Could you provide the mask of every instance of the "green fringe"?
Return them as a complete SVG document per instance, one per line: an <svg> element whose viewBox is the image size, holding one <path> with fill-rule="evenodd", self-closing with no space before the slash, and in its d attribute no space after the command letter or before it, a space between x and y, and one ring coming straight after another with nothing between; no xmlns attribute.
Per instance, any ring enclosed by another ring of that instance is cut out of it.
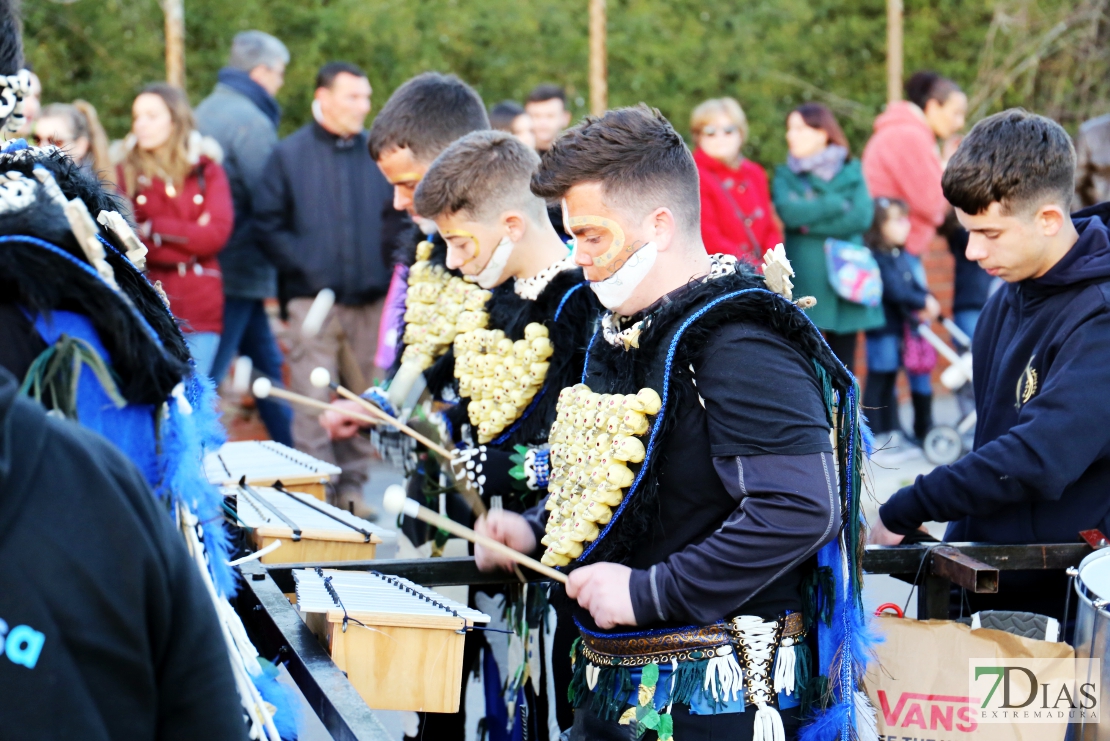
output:
<svg viewBox="0 0 1110 741"><path fill-rule="evenodd" d="M863 524L860 519L862 484L861 472L864 459L863 440L860 422L860 412L861 396L858 384L853 377L851 389L855 402L852 414L846 414L846 393L839 393L833 386L832 380L823 366L814 360L813 365L822 390L828 422L836 425L838 446L836 453L840 474L841 495L847 505L846 532L849 565L853 572L853 594L857 608L862 610L862 571L863 551L865 543ZM851 480L848 480L848 442L851 441L852 458L851 465Z"/></svg>
<svg viewBox="0 0 1110 741"><path fill-rule="evenodd" d="M812 698L809 693L809 687L814 679L812 675L812 653L808 644L804 641L795 644L794 648L795 656L795 693L802 707L803 715L809 712Z"/></svg>
<svg viewBox="0 0 1110 741"><path fill-rule="evenodd" d="M575 708L579 708L585 705L589 692L586 676L586 661L582 655L581 648L581 637L574 640L570 654L572 665L572 675L567 694L568 702Z"/></svg>
<svg viewBox="0 0 1110 741"><path fill-rule="evenodd" d="M28 395L44 406L60 411L68 419L77 420L77 397L82 366L89 367L116 408L123 408L127 403L118 388L118 380L114 372L86 340L63 334L56 343L46 349L32 362L18 392ZM49 403L43 399L48 396Z"/></svg>
<svg viewBox="0 0 1110 741"><path fill-rule="evenodd" d="M811 633L818 619L827 626L831 626L833 616L835 599L835 586L833 582L833 573L829 566L813 568L804 578L801 586L803 623L807 632Z"/></svg>
<svg viewBox="0 0 1110 741"><path fill-rule="evenodd" d="M834 422L834 414L837 404L837 395L832 383L832 381L823 365L822 365L814 359L813 364L821 388L829 426L831 427Z"/></svg>
<svg viewBox="0 0 1110 741"><path fill-rule="evenodd" d="M829 690L829 681L826 675L815 675L810 678L804 692L799 694L799 702L803 709L811 713L825 709L832 699Z"/></svg>
<svg viewBox="0 0 1110 741"><path fill-rule="evenodd" d="M841 485L849 506L848 518L846 523L849 567L852 571L853 596L856 609L863 611L862 591L863 577L862 567L865 543L865 526L861 519L860 512L862 493L862 470L864 458L863 439L860 421L860 404L861 396L858 384L853 378L852 389L855 401L853 412L850 416L842 414L840 419L841 431L839 438L844 451L840 458L841 477L845 479ZM847 447L846 442L849 438L852 442L851 480L847 480Z"/></svg>
<svg viewBox="0 0 1110 741"><path fill-rule="evenodd" d="M631 671L626 667L601 667L598 680L591 699L591 709L600 720L609 722L618 720L621 715L629 705L627 699L636 687L631 679Z"/></svg>
<svg viewBox="0 0 1110 741"><path fill-rule="evenodd" d="M705 676L709 661L708 659L695 661L680 661L674 678L674 687L671 697L671 703L689 706L696 693L703 691Z"/></svg>

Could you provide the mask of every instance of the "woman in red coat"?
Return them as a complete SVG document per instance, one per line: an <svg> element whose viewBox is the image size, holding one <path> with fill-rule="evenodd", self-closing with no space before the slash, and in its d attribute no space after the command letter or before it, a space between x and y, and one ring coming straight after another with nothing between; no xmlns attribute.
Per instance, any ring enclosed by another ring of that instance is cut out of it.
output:
<svg viewBox="0 0 1110 741"><path fill-rule="evenodd" d="M233 208L228 181L221 165L222 153L218 144L195 131L193 116L184 92L164 83L146 87L133 103L133 127L126 141L126 155L116 170L119 188L131 203L133 216L148 252L146 260L150 282L160 281L183 332L199 373L209 374L222 328L223 300L222 280L217 255L229 238L233 225Z"/></svg>
<svg viewBox="0 0 1110 741"><path fill-rule="evenodd" d="M742 109L735 99L726 97L704 101L691 114L691 129L696 148L694 154L699 172L702 209L701 221L703 242L709 254L726 253L759 265L764 252L783 241L782 227L772 205L765 171L757 164L741 157L741 147L748 134L747 119Z"/></svg>

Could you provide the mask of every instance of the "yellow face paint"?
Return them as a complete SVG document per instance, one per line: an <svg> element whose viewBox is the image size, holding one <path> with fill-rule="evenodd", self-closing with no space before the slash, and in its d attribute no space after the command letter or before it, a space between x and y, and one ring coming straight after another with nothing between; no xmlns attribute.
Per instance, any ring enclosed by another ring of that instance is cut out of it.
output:
<svg viewBox="0 0 1110 741"><path fill-rule="evenodd" d="M612 240L605 252L598 256L592 257L593 267L600 269L609 277L616 273L638 249L644 245L630 246L625 245L625 235L620 225L613 220L605 217L589 215L570 217L565 198L562 200L564 223L568 232L573 233L574 228L584 226L594 226L607 231L611 234ZM574 237L574 250L578 251L578 238Z"/></svg>
<svg viewBox="0 0 1110 741"><path fill-rule="evenodd" d="M440 233L445 239L453 237L468 239L474 243L474 254L462 264L465 265L471 262L479 256L480 252L480 242L476 235L464 230L456 229L450 230L441 230Z"/></svg>
<svg viewBox="0 0 1110 741"><path fill-rule="evenodd" d="M388 180L389 183L394 186L399 185L415 188L423 178L422 174L417 172L404 172Z"/></svg>

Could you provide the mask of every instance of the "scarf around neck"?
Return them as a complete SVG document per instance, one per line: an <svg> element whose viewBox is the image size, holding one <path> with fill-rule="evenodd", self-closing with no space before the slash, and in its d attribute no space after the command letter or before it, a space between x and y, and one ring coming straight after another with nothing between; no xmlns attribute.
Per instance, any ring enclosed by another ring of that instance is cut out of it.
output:
<svg viewBox="0 0 1110 741"><path fill-rule="evenodd" d="M847 149L841 145L831 144L822 151L805 158L797 158L792 155L788 155L787 166L794 174L800 174L808 172L826 181L831 181L843 167L848 155Z"/></svg>
<svg viewBox="0 0 1110 741"><path fill-rule="evenodd" d="M234 68L224 67L218 72L218 81L246 97L265 115L273 122L275 128L279 125L282 111L280 106L270 94L250 77L248 73Z"/></svg>

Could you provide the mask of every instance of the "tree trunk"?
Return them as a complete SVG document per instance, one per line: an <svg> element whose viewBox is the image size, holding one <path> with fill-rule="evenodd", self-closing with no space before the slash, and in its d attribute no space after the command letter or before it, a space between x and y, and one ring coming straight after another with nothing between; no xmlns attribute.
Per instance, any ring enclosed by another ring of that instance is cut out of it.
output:
<svg viewBox="0 0 1110 741"><path fill-rule="evenodd" d="M608 107L606 32L606 0L589 0L589 90L591 115L602 115Z"/></svg>
<svg viewBox="0 0 1110 741"><path fill-rule="evenodd" d="M902 99L903 79L903 0L887 0L887 91L888 103L893 103Z"/></svg>
<svg viewBox="0 0 1110 741"><path fill-rule="evenodd" d="M185 48L184 41L185 33L183 0L160 0L165 19L165 47L166 77L167 83L185 89Z"/></svg>

